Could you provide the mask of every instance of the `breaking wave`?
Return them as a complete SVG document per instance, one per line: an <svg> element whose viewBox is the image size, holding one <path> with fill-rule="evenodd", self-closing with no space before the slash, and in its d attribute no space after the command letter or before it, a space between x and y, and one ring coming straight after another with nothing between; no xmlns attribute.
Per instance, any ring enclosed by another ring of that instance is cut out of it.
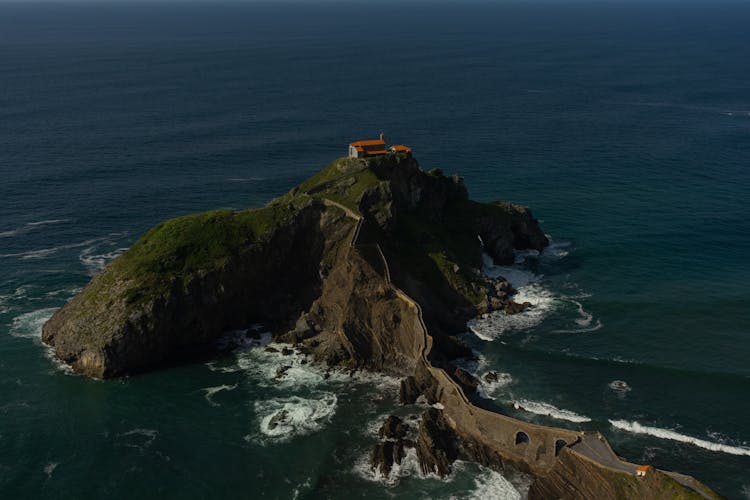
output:
<svg viewBox="0 0 750 500"><path fill-rule="evenodd" d="M479 338L486 341L492 341L510 331L519 331L528 330L540 324L549 313L555 309L557 300L550 291L537 283L531 283L517 289L518 292L513 299L518 303L529 302L533 306L519 313L510 315L500 311L496 311L485 316L473 319L468 322L468 328Z"/></svg>
<svg viewBox="0 0 750 500"><path fill-rule="evenodd" d="M217 343L220 350L232 349L234 356L230 362L212 361L205 364L211 371L227 373L243 372L258 386L280 389L313 388L322 384L368 384L377 386L380 392L397 391L401 381L397 378L383 374L365 371L348 372L343 370L330 368L315 362L313 356L305 353L289 344L273 342L270 333L251 327L257 334L248 336L248 329L228 333Z"/></svg>
<svg viewBox="0 0 750 500"><path fill-rule="evenodd" d="M405 455L400 464L394 463L388 475L384 475L380 470L371 466L371 459L369 451L360 456L355 462L354 467L354 473L366 480L383 484L387 486L395 486L403 479L409 477L417 477L423 479L428 477L439 478L434 474L429 474L425 475L421 470L415 447L409 447L404 449Z"/></svg>
<svg viewBox="0 0 750 500"><path fill-rule="evenodd" d="M262 436L277 441L287 441L297 436L309 434L320 430L325 424L329 423L335 413L338 401L336 395L332 393L325 392L315 399L295 396L255 402L255 411L260 420L259 429ZM246 436L249 441L253 436Z"/></svg>
<svg viewBox="0 0 750 500"><path fill-rule="evenodd" d="M491 380L489 381L485 379L486 373L478 378L480 381L477 391L480 397L487 399L495 399L496 395L504 390L508 386L513 383L513 379L510 373L494 372L496 380Z"/></svg>
<svg viewBox="0 0 750 500"><path fill-rule="evenodd" d="M553 418L577 423L590 422L590 418L576 413L572 411L558 408L548 403L531 401L523 399L512 402L514 406L517 410L521 410L540 415L548 416Z"/></svg>
<svg viewBox="0 0 750 500"><path fill-rule="evenodd" d="M475 477L474 481L475 489L465 497L471 500L519 500L524 497L521 492L507 479L501 474L495 471L485 467L481 467L481 473Z"/></svg>
<svg viewBox="0 0 750 500"><path fill-rule="evenodd" d="M22 314L13 319L10 330L10 334L15 337L31 339L37 341L41 341L42 328L44 324L54 313L59 308L45 308ZM69 374L73 373L72 368L57 357L54 352L54 348L42 343L45 357L60 371Z"/></svg>
<svg viewBox="0 0 750 500"><path fill-rule="evenodd" d="M452 465L452 472L447 476L441 477L433 473L424 473L421 469L415 447L406 447L405 455L400 464L394 463L388 475L384 475L379 469L372 468L369 452L362 455L354 463L354 472L360 477L372 482L377 482L389 487L397 486L401 480L408 478L417 478L423 480L439 481L443 483L454 483L458 477L469 475L473 481L473 485L469 488L462 487L461 491L452 493L446 496L440 495L434 497L455 500L459 498L483 500L519 500L525 497L531 482L525 474L513 473L510 480L500 473L480 465L460 460L455 461Z"/></svg>
<svg viewBox="0 0 750 500"><path fill-rule="evenodd" d="M491 279L504 278L518 291L513 298L514 302L522 303L527 302L533 306L519 313L510 315L499 310L472 320L468 323L469 330L482 340L492 341L511 331L529 331L537 326L552 313L566 305L574 305L578 317L572 320L572 328L554 330L553 333L583 333L596 331L604 326L601 320L595 319L593 314L586 310L582 303L570 297L556 295L543 284L544 275L534 273L521 266L529 258L545 261L556 260L567 257L571 242L552 242L541 254L533 250L517 252L515 262L512 266L497 266L489 255L483 254L483 273ZM526 340L534 340L535 337L530 337Z"/></svg>
<svg viewBox="0 0 750 500"><path fill-rule="evenodd" d="M43 325L54 313L58 308L46 308L25 313L20 315L13 319L10 331L10 335L21 338L40 338Z"/></svg>
<svg viewBox="0 0 750 500"><path fill-rule="evenodd" d="M734 455L739 455L750 456L750 448L734 446L705 440L682 434L672 430L643 425L636 421L614 420L609 420L610 424L614 427L618 429L637 434L644 434L660 438L691 444L715 452L721 452Z"/></svg>

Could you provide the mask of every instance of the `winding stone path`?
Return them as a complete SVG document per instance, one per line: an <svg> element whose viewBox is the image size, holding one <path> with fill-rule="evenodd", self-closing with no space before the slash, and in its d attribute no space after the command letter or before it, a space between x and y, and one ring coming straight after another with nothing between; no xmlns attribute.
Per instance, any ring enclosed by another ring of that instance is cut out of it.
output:
<svg viewBox="0 0 750 500"><path fill-rule="evenodd" d="M438 382L442 388L440 400L449 422L460 431L495 450L504 459L526 464L533 472L544 474L556 464L560 444L600 466L622 473L635 474L638 465L620 459L614 452L604 437L598 432L582 432L533 424L474 406L457 383L444 370L432 366L428 359L432 344L432 339L424 322L421 306L392 282L388 262L379 244L357 244L364 217L338 202L322 197L314 197L327 205L341 209L348 216L356 220L357 224L351 238L350 247L374 247L382 260L386 284L416 312L422 333L420 362ZM682 485L707 498L706 494L699 489L694 478L673 472L663 471Z"/></svg>

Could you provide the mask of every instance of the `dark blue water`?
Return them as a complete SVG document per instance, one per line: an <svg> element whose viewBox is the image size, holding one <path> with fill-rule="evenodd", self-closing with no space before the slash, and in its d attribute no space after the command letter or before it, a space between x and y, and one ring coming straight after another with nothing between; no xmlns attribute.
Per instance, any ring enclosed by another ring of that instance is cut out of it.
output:
<svg viewBox="0 0 750 500"><path fill-rule="evenodd" d="M425 478L409 465L388 481L371 477L363 466L378 418L396 408L393 380L365 377L355 383L324 380L317 370L300 364L280 386L263 382L284 361L245 349L209 365L188 366L119 381L97 382L66 374L52 362L38 340L40 325L99 269L147 229L167 217L214 208L257 206L284 192L346 151L346 143L385 131L387 139L412 146L423 166L461 174L477 200L507 199L530 205L554 241L554 250L494 272L513 277L535 307L517 318L493 317L474 325L467 338L479 353L478 374L491 369L503 373L503 383L483 388L498 406L522 418L575 428L599 428L625 458L693 474L730 498L750 498L750 250L750 69L750 6L744 3L508 3L323 4L1 4L0 11L0 491L9 498L154 497L451 497L513 498L528 482L466 464L449 480ZM264 433L263 420L282 407L300 417L281 435ZM613 380L627 381L629 392L610 389ZM530 411L513 410L514 400Z"/></svg>

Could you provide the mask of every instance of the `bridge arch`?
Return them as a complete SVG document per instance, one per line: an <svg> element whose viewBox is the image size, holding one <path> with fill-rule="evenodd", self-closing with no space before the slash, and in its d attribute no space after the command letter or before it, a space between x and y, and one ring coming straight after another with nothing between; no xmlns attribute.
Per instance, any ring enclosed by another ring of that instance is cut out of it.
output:
<svg viewBox="0 0 750 500"><path fill-rule="evenodd" d="M524 444L528 444L530 441L528 434L522 431L518 431L515 436L515 445Z"/></svg>
<svg viewBox="0 0 750 500"><path fill-rule="evenodd" d="M564 447L568 445L567 441L563 439L557 439L555 443L555 456L558 456L560 452Z"/></svg>

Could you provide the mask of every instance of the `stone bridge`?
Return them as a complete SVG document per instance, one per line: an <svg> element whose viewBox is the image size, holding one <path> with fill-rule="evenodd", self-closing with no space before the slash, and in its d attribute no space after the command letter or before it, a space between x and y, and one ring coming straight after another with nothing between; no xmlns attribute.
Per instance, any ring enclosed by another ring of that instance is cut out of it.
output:
<svg viewBox="0 0 750 500"><path fill-rule="evenodd" d="M469 400L461 388L443 369L432 366L429 357L433 341L424 322L421 306L392 282L388 262L378 243L358 243L363 217L340 203L324 198L317 198L327 205L336 207L358 221L351 237L350 248L374 250L382 261L384 280L402 300L409 304L419 321L421 338L420 357L417 370L423 370L436 383L438 401L448 422L458 434L482 448L480 453L484 455L496 455L504 462L511 462L520 469L538 475L546 475L555 464L562 449L567 447L569 451L601 467L618 472L634 473L638 465L621 460L614 452L604 437L598 432L580 432L567 429L537 425L474 406ZM694 478L671 472L663 471L682 484L705 497L705 493L695 485Z"/></svg>
<svg viewBox="0 0 750 500"><path fill-rule="evenodd" d="M388 262L378 243L358 243L359 233L364 219L349 208L329 199L320 198L325 204L339 208L349 216L357 220L357 225L352 233L350 247L360 249L366 248L374 251L381 258L384 279L399 297L408 304L418 318L421 331L420 367L428 372L440 388L438 392L440 403L449 422L460 434L470 437L501 456L504 460L513 462L524 469L530 469L534 472L541 472L552 467L561 449L581 442L583 438L583 433L565 429L541 426L519 420L474 406L468 399L461 388L443 369L432 366L428 359L432 344L432 339L424 322L421 306L392 282Z"/></svg>

